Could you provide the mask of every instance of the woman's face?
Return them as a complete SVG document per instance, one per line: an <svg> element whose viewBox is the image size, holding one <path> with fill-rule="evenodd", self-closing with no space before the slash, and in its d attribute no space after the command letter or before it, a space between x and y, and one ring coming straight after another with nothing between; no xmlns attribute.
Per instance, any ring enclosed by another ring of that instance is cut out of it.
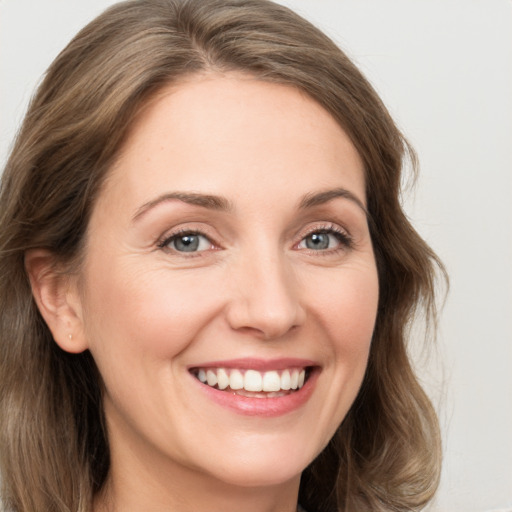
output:
<svg viewBox="0 0 512 512"><path fill-rule="evenodd" d="M164 92L141 114L101 192L90 220L84 265L80 280L80 312L86 341L105 383L104 403L112 454L112 472L123 471L137 464L158 476L185 473L241 486L268 486L297 480L302 470L326 445L353 403L364 375L377 310L378 278L365 212L365 186L362 162L350 140L330 115L314 101L291 87L263 82L242 75L198 76Z"/></svg>

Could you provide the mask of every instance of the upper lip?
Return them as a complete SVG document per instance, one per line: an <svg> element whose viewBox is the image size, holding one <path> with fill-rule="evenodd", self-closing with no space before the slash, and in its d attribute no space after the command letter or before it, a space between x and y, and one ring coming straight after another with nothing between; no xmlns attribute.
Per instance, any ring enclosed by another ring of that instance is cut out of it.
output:
<svg viewBox="0 0 512 512"><path fill-rule="evenodd" d="M307 367L318 366L318 363L312 360L299 358L286 357L286 358L269 359L251 358L241 358L225 360L218 360L199 363L189 366L189 370L196 368L221 368L244 369L251 369L263 372L265 371L280 370L284 370L290 368L303 368Z"/></svg>

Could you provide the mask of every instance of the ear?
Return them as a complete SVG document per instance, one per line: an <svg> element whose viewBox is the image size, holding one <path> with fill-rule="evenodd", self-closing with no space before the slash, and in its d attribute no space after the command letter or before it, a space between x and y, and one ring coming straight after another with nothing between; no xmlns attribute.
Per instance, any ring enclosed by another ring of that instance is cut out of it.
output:
<svg viewBox="0 0 512 512"><path fill-rule="evenodd" d="M28 250L25 256L25 267L29 277L33 295L40 312L51 332L56 343L64 350L71 353L80 353L87 349L88 345L85 338L81 303L78 289L76 276L71 276L63 272L59 272L54 255L49 251L41 249Z"/></svg>

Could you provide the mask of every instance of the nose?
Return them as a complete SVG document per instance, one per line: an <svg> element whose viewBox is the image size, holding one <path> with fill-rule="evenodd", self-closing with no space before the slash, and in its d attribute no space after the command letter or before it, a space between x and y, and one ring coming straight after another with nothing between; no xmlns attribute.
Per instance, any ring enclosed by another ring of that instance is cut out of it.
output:
<svg viewBox="0 0 512 512"><path fill-rule="evenodd" d="M241 256L241 260L230 276L230 288L232 292L232 296L227 307L227 319L232 329L256 335L262 339L269 340L280 338L303 323L305 319L305 311L300 299L298 280L291 265L287 265L284 256L263 254L253 254Z"/></svg>

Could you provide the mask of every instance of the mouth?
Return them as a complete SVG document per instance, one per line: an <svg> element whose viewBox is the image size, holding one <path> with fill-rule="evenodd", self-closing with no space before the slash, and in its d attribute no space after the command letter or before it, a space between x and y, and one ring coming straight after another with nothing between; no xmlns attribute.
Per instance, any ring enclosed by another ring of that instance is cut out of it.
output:
<svg viewBox="0 0 512 512"><path fill-rule="evenodd" d="M245 358L212 361L188 367L188 372L209 400L237 414L267 418L283 416L302 409L313 395L317 382L322 371L322 367L312 360L292 357L271 359Z"/></svg>
<svg viewBox="0 0 512 512"><path fill-rule="evenodd" d="M191 368L190 373L203 384L217 390L236 395L251 398L280 398L296 393L307 383L313 370L311 366L291 367L278 370L260 371L253 369L243 368L203 367Z"/></svg>

